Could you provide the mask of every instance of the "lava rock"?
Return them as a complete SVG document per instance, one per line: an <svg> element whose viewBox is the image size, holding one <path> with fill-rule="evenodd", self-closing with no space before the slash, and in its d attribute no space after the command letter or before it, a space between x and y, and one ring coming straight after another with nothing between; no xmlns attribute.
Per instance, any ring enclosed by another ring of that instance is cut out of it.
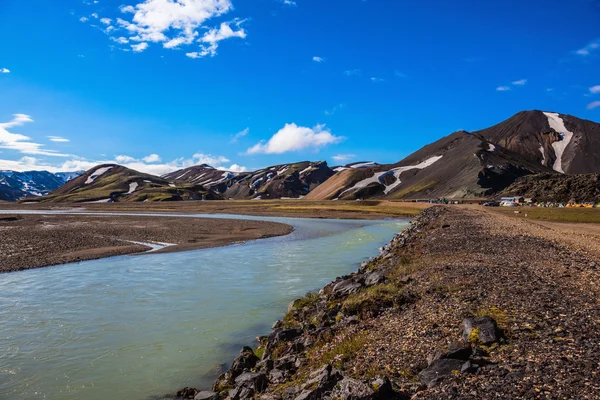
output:
<svg viewBox="0 0 600 400"><path fill-rule="evenodd" d="M372 400L375 396L375 392L370 386L363 382L358 380L346 377L339 382L335 389L333 393L333 397L342 399L343 400Z"/></svg>
<svg viewBox="0 0 600 400"><path fill-rule="evenodd" d="M213 392L205 391L201 391L195 395L194 400L219 400L219 396L217 393Z"/></svg>
<svg viewBox="0 0 600 400"><path fill-rule="evenodd" d="M266 375L261 373L252 373L248 372L242 374L235 379L235 383L236 387L243 388L247 388L251 390L256 393L261 393L265 391L268 385L268 380Z"/></svg>
<svg viewBox="0 0 600 400"><path fill-rule="evenodd" d="M176 395L177 398L186 399L194 399L194 398L199 391L195 388L185 387L177 392Z"/></svg>
<svg viewBox="0 0 600 400"><path fill-rule="evenodd" d="M463 338L466 341L473 340L472 334L475 329L477 334L476 340L480 343L486 345L491 344L498 341L502 335L501 331L499 329L495 320L487 315L482 317L471 317L464 319L462 324Z"/></svg>
<svg viewBox="0 0 600 400"><path fill-rule="evenodd" d="M357 292L361 289L362 285L359 283L355 282L350 279L346 279L348 280L343 280L335 284L332 289L332 296L337 297L343 297Z"/></svg>
<svg viewBox="0 0 600 400"><path fill-rule="evenodd" d="M461 360L451 359L440 359L433 362L430 366L419 373L420 381L429 388L434 386L444 378L453 374L454 373L460 373L462 367L465 362Z"/></svg>

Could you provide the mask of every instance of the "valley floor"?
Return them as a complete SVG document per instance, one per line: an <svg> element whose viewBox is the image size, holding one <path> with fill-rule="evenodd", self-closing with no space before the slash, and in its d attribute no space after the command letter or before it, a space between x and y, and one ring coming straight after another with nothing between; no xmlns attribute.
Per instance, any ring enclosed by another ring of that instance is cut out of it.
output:
<svg viewBox="0 0 600 400"><path fill-rule="evenodd" d="M173 244L157 251L162 252L190 250L227 245L250 240L288 234L293 228L284 224L260 221L165 217L107 216L63 215L58 214L36 215L20 215L0 214L0 272L6 272L101 258L112 256L138 253L150 250L147 246L131 242L156 242Z"/></svg>
<svg viewBox="0 0 600 400"><path fill-rule="evenodd" d="M268 337L264 337L257 353L264 359L251 369L256 373L244 375L242 366L256 363L248 353L242 352L234 367L217 382L214 389L241 399L257 390L263 392L262 399L330 399L334 398L467 399L529 398L550 399L597 399L600 392L600 345L597 338L600 327L600 255L598 226L537 222L479 207L451 207L428 208L403 234L397 236L378 256L355 273L338 279L322 290L294 303L289 312ZM483 341L491 328L482 326L461 337L461 327L467 317L492 317L499 327L501 339ZM260 387L247 385L260 382ZM393 393L387 380L393 383Z"/></svg>

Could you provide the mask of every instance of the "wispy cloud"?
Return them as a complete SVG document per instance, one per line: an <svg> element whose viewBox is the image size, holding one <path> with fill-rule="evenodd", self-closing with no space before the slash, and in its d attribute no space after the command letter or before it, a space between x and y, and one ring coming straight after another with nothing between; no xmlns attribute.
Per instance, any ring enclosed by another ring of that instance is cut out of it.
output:
<svg viewBox="0 0 600 400"><path fill-rule="evenodd" d="M600 85L596 85L591 87L590 86L589 91L594 94L600 93Z"/></svg>
<svg viewBox="0 0 600 400"><path fill-rule="evenodd" d="M599 49L600 49L600 39L595 39L597 40L592 41L582 48L575 51L575 55L576 54L580 56L587 56L591 54L593 52Z"/></svg>
<svg viewBox="0 0 600 400"><path fill-rule="evenodd" d="M398 70L395 70L394 73L395 76L401 78L409 78L407 77L409 76L404 73Z"/></svg>
<svg viewBox="0 0 600 400"><path fill-rule="evenodd" d="M149 47L148 43L144 42L133 45L131 45L132 50L135 52L142 52L148 48Z"/></svg>
<svg viewBox="0 0 600 400"><path fill-rule="evenodd" d="M295 6L297 5L296 1L292 0L282 0L282 3L285 5L291 6Z"/></svg>
<svg viewBox="0 0 600 400"><path fill-rule="evenodd" d="M314 56L312 59L314 62L319 63L320 63L324 62L324 58L318 56Z"/></svg>
<svg viewBox="0 0 600 400"><path fill-rule="evenodd" d="M0 73L3 74L9 74L11 71L9 69L5 68L0 68Z"/></svg>
<svg viewBox="0 0 600 400"><path fill-rule="evenodd" d="M0 123L0 148L12 150L31 155L41 155L59 157L67 157L70 155L60 153L53 150L45 149L43 144L33 142L30 137L17 133L13 133L8 130L10 129L24 125L24 124L33 122L33 119L29 116L25 114L14 114L12 120L4 123Z"/></svg>
<svg viewBox="0 0 600 400"><path fill-rule="evenodd" d="M249 127L248 127L243 130L235 134L233 138L231 139L231 143L235 143L241 138L245 136L249 133L250 129Z"/></svg>
<svg viewBox="0 0 600 400"><path fill-rule="evenodd" d="M513 81L512 84L515 85L525 85L527 83L527 79L521 79L519 80Z"/></svg>
<svg viewBox="0 0 600 400"><path fill-rule="evenodd" d="M594 109L598 107L600 107L600 101L593 101L587 105L587 109L590 110Z"/></svg>
<svg viewBox="0 0 600 400"><path fill-rule="evenodd" d="M375 83L379 83L384 82L384 79L376 77L371 77L371 81Z"/></svg>
<svg viewBox="0 0 600 400"><path fill-rule="evenodd" d="M352 154L340 154L332 156L332 159L338 162L344 162L352 159L356 157L356 155Z"/></svg>
<svg viewBox="0 0 600 400"><path fill-rule="evenodd" d="M334 106L334 107L329 110L325 110L324 113L325 115L329 116L333 115L346 106L344 103L341 103Z"/></svg>
<svg viewBox="0 0 600 400"><path fill-rule="evenodd" d="M344 71L344 74L347 76L358 76L362 75L362 71L359 69L351 69L353 70L348 70Z"/></svg>
<svg viewBox="0 0 600 400"><path fill-rule="evenodd" d="M496 89L496 91L509 91L510 89L510 87L506 86L498 86Z"/></svg>
<svg viewBox="0 0 600 400"><path fill-rule="evenodd" d="M276 133L267 141L262 141L247 150L247 154L280 154L288 152L310 149L317 151L325 146L341 142L344 138L340 136L335 136L323 125L317 125L312 128L299 126L293 123L286 125Z"/></svg>
<svg viewBox="0 0 600 400"><path fill-rule="evenodd" d="M53 142L57 142L61 143L70 142L70 140L69 139L58 136L48 136L49 140Z"/></svg>

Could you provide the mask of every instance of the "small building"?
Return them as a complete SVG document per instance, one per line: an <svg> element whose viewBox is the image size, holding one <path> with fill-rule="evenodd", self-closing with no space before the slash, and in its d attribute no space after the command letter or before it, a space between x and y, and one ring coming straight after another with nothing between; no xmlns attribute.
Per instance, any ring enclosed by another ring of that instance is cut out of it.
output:
<svg viewBox="0 0 600 400"><path fill-rule="evenodd" d="M511 202L519 204L524 202L526 200L521 196L515 196L513 197L503 197L499 200L502 202Z"/></svg>

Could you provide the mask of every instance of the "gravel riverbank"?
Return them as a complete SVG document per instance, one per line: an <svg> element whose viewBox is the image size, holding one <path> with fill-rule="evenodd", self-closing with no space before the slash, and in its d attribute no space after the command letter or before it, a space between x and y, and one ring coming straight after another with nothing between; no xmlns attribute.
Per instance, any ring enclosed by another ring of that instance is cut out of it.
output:
<svg viewBox="0 0 600 400"><path fill-rule="evenodd" d="M433 207L423 212L376 257L355 273L339 278L321 290L291 304L287 316L275 324L271 334L260 338L257 349L244 348L229 370L219 377L211 391L202 392L189 387L177 393L178 398L293 400L322 399L497 399L501 398L578 399L597 399L600 392L600 345L597 338L600 325L600 255L561 237L556 230L475 208Z"/></svg>
<svg viewBox="0 0 600 400"><path fill-rule="evenodd" d="M112 256L139 253L150 250L150 247L130 242L156 242L172 244L157 252L180 251L222 246L245 241L288 234L294 229L286 224L261 221L237 220L202 218L188 218L149 216L127 216L121 215L101 216L56 214L38 215L19 215L1 214L0 219L0 272L6 272L101 258Z"/></svg>

